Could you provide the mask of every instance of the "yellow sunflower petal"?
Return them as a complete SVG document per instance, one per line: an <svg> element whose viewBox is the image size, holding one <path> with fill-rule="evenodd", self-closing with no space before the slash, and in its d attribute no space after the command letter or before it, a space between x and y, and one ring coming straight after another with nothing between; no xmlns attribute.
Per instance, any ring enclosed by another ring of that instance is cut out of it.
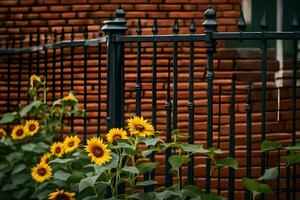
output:
<svg viewBox="0 0 300 200"><path fill-rule="evenodd" d="M38 80L38 76L34 74L30 76L30 86L33 87L35 85L37 80Z"/></svg>
<svg viewBox="0 0 300 200"><path fill-rule="evenodd" d="M27 134L26 129L25 127L21 125L18 125L14 127L12 131L11 136L14 140L20 140L25 138Z"/></svg>
<svg viewBox="0 0 300 200"><path fill-rule="evenodd" d="M64 150L64 144L61 142L55 142L51 145L50 149L51 153L56 156L58 157L62 157L62 155L63 155L65 151Z"/></svg>
<svg viewBox="0 0 300 200"><path fill-rule="evenodd" d="M108 142L112 143L117 139L125 139L129 138L127 136L127 132L121 128L113 128L111 129L110 129L106 136Z"/></svg>
<svg viewBox="0 0 300 200"><path fill-rule="evenodd" d="M38 131L40 127L39 126L39 122L36 120L27 120L24 127L26 128L27 135L31 136L35 135Z"/></svg>
<svg viewBox="0 0 300 200"><path fill-rule="evenodd" d="M64 141L63 143L64 145L64 149L66 153L71 152L77 149L80 143L80 138L79 140L78 136L67 136Z"/></svg>
<svg viewBox="0 0 300 200"><path fill-rule="evenodd" d="M6 131L2 128L0 128L0 139L6 137L7 135Z"/></svg>
<svg viewBox="0 0 300 200"><path fill-rule="evenodd" d="M41 158L40 164L41 163L49 164L48 163L52 155L52 153L48 152L46 154L45 152Z"/></svg>
<svg viewBox="0 0 300 200"><path fill-rule="evenodd" d="M154 135L154 128L152 124L147 121L147 120L142 117L138 117L136 116L127 120L128 124L129 131L131 135L134 135L144 137L150 136Z"/></svg>
<svg viewBox="0 0 300 200"><path fill-rule="evenodd" d="M37 182L43 182L50 179L52 176L52 168L48 165L44 163L41 163L36 166L37 167L32 168L31 173L33 179Z"/></svg>
<svg viewBox="0 0 300 200"><path fill-rule="evenodd" d="M63 190L58 190L55 192L53 192L49 194L48 200L62 200L60 199L69 200L75 200L75 193L71 192L70 194L70 192L66 192Z"/></svg>
<svg viewBox="0 0 300 200"><path fill-rule="evenodd" d="M95 137L93 137L87 141L86 151L88 152L88 156L90 157L93 162L101 166L102 165L108 162L112 159L111 154L111 150L107 148L107 144L105 144L102 140L102 139Z"/></svg>

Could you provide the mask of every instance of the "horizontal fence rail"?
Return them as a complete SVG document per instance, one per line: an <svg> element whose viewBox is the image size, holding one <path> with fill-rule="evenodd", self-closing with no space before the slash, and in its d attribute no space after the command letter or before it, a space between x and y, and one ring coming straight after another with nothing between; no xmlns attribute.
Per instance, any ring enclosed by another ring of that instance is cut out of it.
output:
<svg viewBox="0 0 300 200"><path fill-rule="evenodd" d="M267 23L264 15L261 21L261 31L251 32L245 31L246 25L242 11L237 25L239 32L217 32L216 12L211 7L205 13L204 34L196 34L197 27L193 18L189 27L190 34L181 34L177 18L174 22L173 33L169 35L160 35L156 19L153 23L152 35L142 35L143 28L140 19L137 24L136 35L125 35L127 30L125 17L125 13L121 8L116 11L116 19L105 21L101 29L105 36L100 35L90 40L87 27L83 31L81 39L75 39L73 27L70 40L65 40L65 32L60 32L38 34L35 42L30 34L29 41L29 47L25 47L21 39L17 48L15 39L4 49L0 49L0 58L7 64L5 69L1 69L5 75L5 83L1 81L1 87L7 88L4 96L6 104L0 106L5 107L5 111L10 111L14 105L9 103L13 99L19 102L30 98L23 96L24 73L27 77L33 74L42 75L47 81L47 87L51 89L48 95L53 99L63 98L66 84L70 90L80 90L81 100L89 118L81 121L72 115L69 120L71 125L71 132L82 132L85 144L89 132L99 135L114 127L123 127L125 119L132 115L143 116L147 111L145 105L150 101L148 113L155 129L162 128L166 142L172 142L172 130L182 128L180 116L186 114L186 130L189 136L185 142L191 144L202 143L207 147L225 148L226 154L237 158L242 164L244 172L228 169L211 173L211 160L190 156L191 161L181 169L180 176L183 183L200 185L207 192L212 192L227 196L230 200L242 198L251 199L251 193L240 185L241 177L256 178L263 174L269 168L274 166L279 168L279 176L273 186L277 199L294 199L300 194L298 166L294 165L284 171L280 156L286 153L280 150L273 152L260 154L260 149L257 144L270 137L268 125L270 121L269 116L270 109L269 102L271 93L277 93L279 89L269 86L269 65L267 44L271 40L289 40L293 41L292 80L291 87L287 88L291 102L291 130L287 130L289 143L294 146L299 140L299 121L297 104L299 100L298 71L298 42L300 35L298 22L293 23L294 31L276 32L266 30ZM251 77L251 69L248 77L239 77L238 70L233 68L231 72L231 77L226 84L215 81L218 74L214 62L218 50L217 41L232 40L236 41L255 40L261 41L260 46L260 79ZM149 156L151 160L158 160L164 163L164 177L163 184L168 187L173 185L173 176L169 171L171 167L167 160L174 152L172 148L167 148L165 155L157 155L153 153ZM187 95L182 95L183 77L180 48L183 43L187 45L188 55L185 78ZM205 69L201 69L196 61L199 57L197 42L202 42L205 58ZM241 134L237 134L238 124L241 124L240 116L245 118L244 124L245 128L243 136L247 142L239 141ZM151 45L150 60L148 66L144 67L145 47L146 43ZM158 50L161 44L170 43L170 53L163 55ZM134 77L128 76L130 68L125 65L129 59L134 60ZM155 180L157 175L155 170L145 175L144 180ZM259 121L260 133L254 133L253 126L257 125L257 113L259 113ZM146 83L144 73L151 73L150 80ZM12 98L12 91L17 87L17 97ZM222 109L226 103L229 113L224 114ZM156 188L147 186L144 191L152 191ZM90 122L95 124L94 130L89 129ZM124 192L125 185L121 185L119 191ZM244 113L243 117L240 110L242 104ZM198 173L201 168L205 173ZM254 164L258 159L260 164ZM126 51L130 47L133 51ZM75 130L79 126L84 128ZM134 85L128 89L129 84ZM181 104L186 104L184 109ZM202 72L202 78L198 75ZM134 112L130 111L134 106ZM264 194L261 199L266 198Z"/></svg>

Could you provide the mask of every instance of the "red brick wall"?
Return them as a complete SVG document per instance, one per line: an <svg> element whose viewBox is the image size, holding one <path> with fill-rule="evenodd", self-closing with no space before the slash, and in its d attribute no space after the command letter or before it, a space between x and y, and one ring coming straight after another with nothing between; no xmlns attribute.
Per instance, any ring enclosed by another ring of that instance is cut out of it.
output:
<svg viewBox="0 0 300 200"><path fill-rule="evenodd" d="M66 39L70 39L70 33L73 26L75 28L76 38L82 38L83 25L88 25L90 39L96 36L103 21L112 17L115 10L121 4L126 13L128 35L135 34L137 18L142 18L143 34L151 34L151 28L154 18L158 18L159 34L171 34L174 18L179 18L180 33L189 33L190 18L195 18L197 29L196 33L203 33L203 13L210 4L217 10L218 31L235 31L237 18L239 16L240 0L125 0L0 0L0 43L3 48L7 42L24 34L26 46L29 40L28 34L33 32L36 45L36 34L38 29L42 34L46 31L50 33L49 42L53 41L53 30L60 32L63 26L66 33ZM261 115L260 76L260 52L256 50L248 51L231 50L219 48L214 61L215 78L214 101L214 146L217 146L219 133L221 137L220 147L227 152L229 144L229 110L230 88L233 72L237 74L236 119L236 154L240 167L236 172L237 177L245 176L246 114L245 116L246 89L249 78L254 79L253 106L253 172L254 176L260 176L260 119ZM290 143L291 121L291 89L282 90L281 120L277 121L277 90L274 86L274 72L278 70L279 66L272 53L268 60L268 78L267 127L267 139L278 139ZM99 66L96 47L90 47L88 59L88 82L86 86L89 94L87 108L89 118L87 131L89 135L97 134L98 106L98 87L101 86L102 112L106 109L105 99L106 81L105 55L102 55L100 82L98 77ZM195 137L198 143L205 144L206 136L206 86L204 75L206 64L205 49L203 43L197 42L195 46L195 115ZM188 101L189 43L179 43L179 57L178 61L179 81L178 91L179 103L178 126L182 132L187 132L188 124ZM157 104L158 130L164 132L166 125L165 113L166 77L168 58L172 58L173 52L172 43L159 43L158 48L157 75L158 99ZM56 56L55 71L57 80L54 85L52 81L53 63L53 51L48 51L47 77L50 89L56 85L56 97L60 96L60 85L63 85L64 95L70 90L70 49L65 49L61 68L59 49ZM126 117L134 116L135 108L136 48L136 44L126 45L125 66ZM6 91L9 74L7 67L9 61L11 65L12 86L8 89L12 91L10 102L5 101L7 97L7 92L0 92L1 116L5 111L6 105L10 105L10 109L14 109L17 104L17 86L18 58L8 61L6 57L0 59L0 85L1 91ZM151 82L152 48L150 44L142 44L142 103L142 113L146 118L151 119ZM80 101L83 101L84 92L82 48L75 48L74 72L75 92ZM21 81L21 95L22 103L26 103L26 87L28 76L28 54L23 55ZM200 187L204 188L205 167L203 158L197 158L195 170L196 181ZM164 161L162 155L156 158L162 163L162 167L157 172L157 180L163 183L163 174ZM82 120L76 119L75 129L77 133L82 134ZM241 181L237 179L237 199L241 199L242 191ZM226 195L227 178L223 178L221 182L222 194ZM105 133L105 111L101 115L101 132ZM219 93L221 96L221 108L220 127L218 123L219 117L218 108ZM42 59L40 65L42 72L44 71L44 56L42 51L40 55ZM60 82L60 75L62 69L64 77L63 82ZM212 184L217 187L217 179L213 178ZM227 174L227 170L223 169L221 174ZM218 42L218 46L222 48L222 42ZM36 66L31 71L36 74ZM299 121L300 116L298 111L297 117ZM296 105L300 105L299 99ZM36 54L31 55L36 58ZM215 178L218 173L214 173Z"/></svg>

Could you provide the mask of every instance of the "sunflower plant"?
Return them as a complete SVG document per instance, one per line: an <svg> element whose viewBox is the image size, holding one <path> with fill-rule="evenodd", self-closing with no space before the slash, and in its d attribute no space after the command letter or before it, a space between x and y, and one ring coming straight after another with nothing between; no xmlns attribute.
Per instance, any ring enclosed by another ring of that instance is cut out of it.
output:
<svg viewBox="0 0 300 200"><path fill-rule="evenodd" d="M187 198L196 199L224 199L212 194L207 194L195 186L183 186L180 180L180 168L189 162L191 155L200 154L213 160L213 169L216 170L225 167L237 168L237 162L233 159L226 158L217 160L216 155L223 153L218 149L204 149L202 145L191 144L181 141L184 135L177 130L173 131L173 141L169 143L165 143L158 132L154 130L153 125L142 117L135 116L127 120L127 126L124 128L111 128L104 137L91 137L87 142L86 146L75 149L67 153L66 147L70 144L76 143L72 138L67 138L59 145L66 144L63 155L57 154L55 148L61 148L55 143L51 144L51 149L53 157L48 163L53 170L48 172L53 174L51 179L39 184L33 196L42 199L58 195L60 190L67 199L81 199L85 200L90 199L138 199L151 198L160 200L173 198L182 200ZM171 188L158 188L153 192L143 193L142 191L145 186L150 186L158 184L154 179L143 180L141 175L150 174L148 173L160 166L159 162L151 160L149 156L153 153L163 153L170 148L175 152L169 157L169 162L171 166L170 173L175 173L177 182ZM125 194L120 189L125 186Z"/></svg>
<svg viewBox="0 0 300 200"><path fill-rule="evenodd" d="M77 136L69 136L65 139L63 138L64 134L64 129L67 125L63 119L68 116L78 114L83 117L85 113L77 108L78 102L73 93L71 92L65 97L52 102L48 101L46 82L36 75L31 75L29 83L29 89L30 99L28 105L19 105L15 111L4 114L0 121L0 183L1 187L0 192L0 199L37 199L31 195L35 192L39 185L52 179L53 175L53 168L48 164L50 160L59 155L58 151L53 142L66 141L61 147L62 152L72 152L79 144ZM58 190L56 195L59 195L65 191ZM48 198L53 199L54 194ZM71 139L74 143L70 144Z"/></svg>

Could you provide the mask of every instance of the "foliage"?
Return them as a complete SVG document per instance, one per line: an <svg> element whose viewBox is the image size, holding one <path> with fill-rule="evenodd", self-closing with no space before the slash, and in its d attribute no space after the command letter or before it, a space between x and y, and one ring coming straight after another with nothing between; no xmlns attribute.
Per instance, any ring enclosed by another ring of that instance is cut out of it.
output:
<svg viewBox="0 0 300 200"><path fill-rule="evenodd" d="M177 199L212 200L225 199L212 194L207 194L195 186L184 186L180 178L181 168L189 162L191 156L196 154L212 160L212 172L224 168L237 168L238 164L236 160L230 157L217 159L223 152L219 149L211 148L206 150L201 144L189 144L181 141L188 136L175 129L172 134L173 141L166 143L154 129L153 125L142 117L133 117L127 120L127 128L114 128L109 131L105 138L93 137L88 140L86 146L82 147L78 136L64 136L64 129L67 125L64 121L64 117L78 114L85 118L85 113L77 108L78 101L72 92L67 96L52 103L47 102L47 89L39 77L35 76L30 80L31 86L29 90L33 98L31 103L3 116L0 123L14 125L12 132L16 137L3 136L0 143L1 154L0 166L1 198L20 199L45 199L50 198L54 199L58 195L64 195L70 199L146 199L156 199L161 200L173 198ZM171 148L173 153L168 160L171 167L169 172L176 175L176 183L171 187L147 193L140 192L143 187L158 184L155 180L150 179L141 181L140 177L159 167L159 163L152 160L149 156L154 153L162 153ZM126 194L120 194L119 187L124 184L130 189ZM21 131L25 136L20 137Z"/></svg>

